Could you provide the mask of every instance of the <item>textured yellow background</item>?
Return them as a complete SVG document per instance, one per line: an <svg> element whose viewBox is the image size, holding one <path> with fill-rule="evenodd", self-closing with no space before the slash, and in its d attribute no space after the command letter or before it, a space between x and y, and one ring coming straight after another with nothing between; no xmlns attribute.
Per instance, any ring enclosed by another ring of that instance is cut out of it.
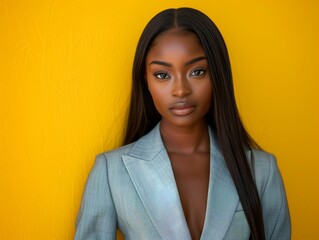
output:
<svg viewBox="0 0 319 240"><path fill-rule="evenodd" d="M85 181L97 153L119 146L127 107L130 85L132 60L138 38L144 26L153 15L164 8L186 6L198 8L206 13L216 22L224 36L229 48L234 74L236 94L242 117L250 132L265 149L276 154L286 186L291 213L294 240L319 239L319 190L318 186L319 156L318 138L319 134L319 72L319 13L319 5L317 0L305 0L257 1L253 0L183 1L166 0L158 1L124 1L80 0L74 1L50 0L44 1L28 0L0 0L0 166L0 240L23 239L73 239L75 219L79 206Z"/></svg>

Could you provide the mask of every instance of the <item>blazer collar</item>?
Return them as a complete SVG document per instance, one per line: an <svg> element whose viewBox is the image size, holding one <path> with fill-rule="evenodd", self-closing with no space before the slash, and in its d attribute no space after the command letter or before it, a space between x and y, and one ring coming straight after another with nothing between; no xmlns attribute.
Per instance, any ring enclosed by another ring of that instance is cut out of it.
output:
<svg viewBox="0 0 319 240"><path fill-rule="evenodd" d="M160 122L148 134L138 140L128 155L123 155L122 158L128 172L139 196L149 216L155 227L163 239L177 239L192 240L183 211L170 161L162 140L160 132ZM219 150L218 142L211 128L209 126L210 146L210 175L207 204L205 221L202 233L201 239L223 239L231 222L233 216L239 201L238 195L222 155Z"/></svg>
<svg viewBox="0 0 319 240"><path fill-rule="evenodd" d="M156 155L165 149L161 136L160 129L160 121L150 132L138 140L132 149L129 153L130 156L135 157L139 159L150 161L154 159Z"/></svg>

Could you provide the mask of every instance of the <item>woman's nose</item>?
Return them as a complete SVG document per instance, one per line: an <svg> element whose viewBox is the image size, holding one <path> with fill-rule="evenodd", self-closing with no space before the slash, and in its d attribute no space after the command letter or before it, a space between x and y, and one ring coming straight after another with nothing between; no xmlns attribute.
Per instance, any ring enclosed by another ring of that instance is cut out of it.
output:
<svg viewBox="0 0 319 240"><path fill-rule="evenodd" d="M175 79L174 85L172 91L172 95L177 97L182 98L190 94L191 93L191 89L189 84L187 80L188 79Z"/></svg>

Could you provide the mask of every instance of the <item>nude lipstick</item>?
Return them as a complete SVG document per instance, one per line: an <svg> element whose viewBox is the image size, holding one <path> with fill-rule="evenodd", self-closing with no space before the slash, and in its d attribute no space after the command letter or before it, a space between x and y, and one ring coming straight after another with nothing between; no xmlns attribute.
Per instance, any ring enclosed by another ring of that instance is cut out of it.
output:
<svg viewBox="0 0 319 240"><path fill-rule="evenodd" d="M190 103L186 102L176 102L178 103L174 103L169 109L171 113L177 116L185 116L190 114L195 111L195 104Z"/></svg>

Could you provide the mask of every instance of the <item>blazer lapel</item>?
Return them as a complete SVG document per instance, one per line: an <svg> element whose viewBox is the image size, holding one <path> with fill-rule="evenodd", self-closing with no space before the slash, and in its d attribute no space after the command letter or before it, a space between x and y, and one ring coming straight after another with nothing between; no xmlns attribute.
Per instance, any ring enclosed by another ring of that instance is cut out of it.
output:
<svg viewBox="0 0 319 240"><path fill-rule="evenodd" d="M139 196L153 224L163 239L176 239L191 240L191 238L185 217L183 211L169 157L165 149L160 133L159 123L152 131L137 141L131 152L127 155L122 156L123 161ZM238 194L223 157L219 149L218 143L211 128L209 128L210 142L210 176L205 221L201 237L202 240L211 239L218 240L222 240L226 234L231 222L239 201Z"/></svg>
<svg viewBox="0 0 319 240"><path fill-rule="evenodd" d="M150 133L140 139L135 145L131 152L127 155L122 156L123 161L140 198L152 222L162 238L163 239L176 239L191 240L191 238L183 211L170 161L161 138L159 124L150 132Z"/></svg>
<svg viewBox="0 0 319 240"><path fill-rule="evenodd" d="M204 227L202 233L201 239L210 239L219 240L223 239L230 225L238 204L239 202L239 198L237 192L230 174L227 167L224 159L219 149L217 141L214 137L213 133L211 128L209 128L210 140L210 180L209 184L207 206Z"/></svg>

